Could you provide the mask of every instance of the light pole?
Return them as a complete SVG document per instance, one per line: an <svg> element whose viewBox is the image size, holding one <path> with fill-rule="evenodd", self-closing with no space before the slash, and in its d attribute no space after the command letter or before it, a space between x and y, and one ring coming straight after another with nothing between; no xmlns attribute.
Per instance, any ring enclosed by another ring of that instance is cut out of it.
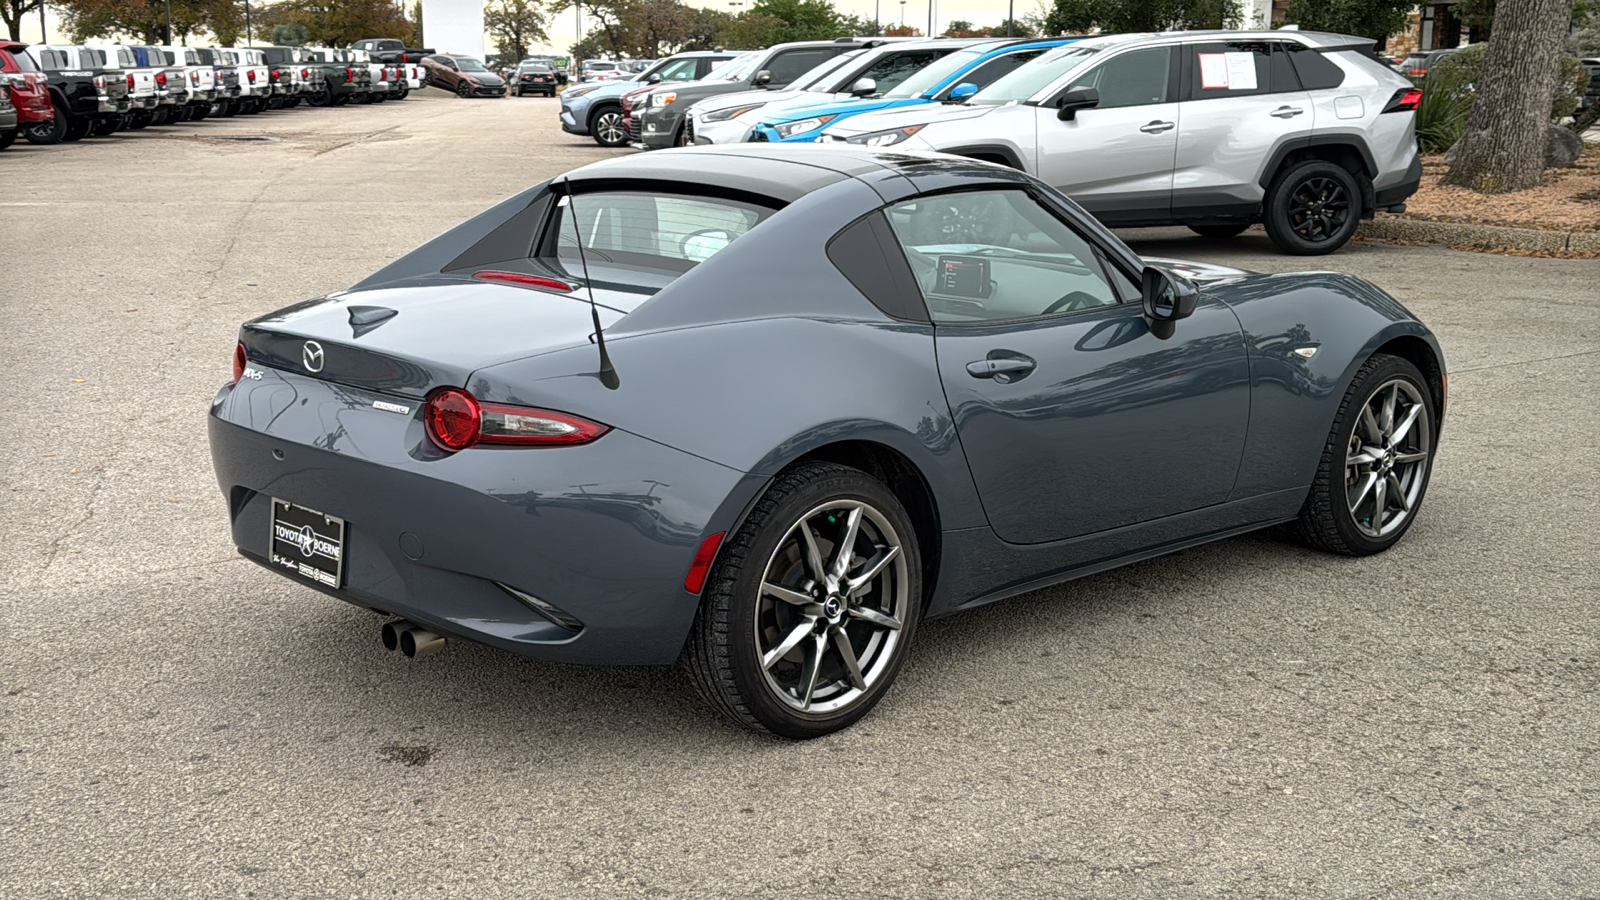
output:
<svg viewBox="0 0 1600 900"><path fill-rule="evenodd" d="M253 45L251 17L251 9L249 0L245 0L246 26L246 48Z"/></svg>
<svg viewBox="0 0 1600 900"><path fill-rule="evenodd" d="M1008 5L1008 17L1006 25L1007 29L1006 33L1007 37L1013 37L1014 9L1014 0L1012 0Z"/></svg>
<svg viewBox="0 0 1600 900"><path fill-rule="evenodd" d="M165 33L165 42L168 46L172 45L171 26L171 5L170 0L166 0L165 5L166 20Z"/></svg>
<svg viewBox="0 0 1600 900"><path fill-rule="evenodd" d="M39 8L41 31L41 43L48 43L46 20L46 13L45 6L42 2Z"/></svg>
<svg viewBox="0 0 1600 900"><path fill-rule="evenodd" d="M876 34L873 36L880 36L882 31L880 11L881 0L875 0L874 11L874 18L873 23Z"/></svg>
<svg viewBox="0 0 1600 900"><path fill-rule="evenodd" d="M900 22L901 27L904 27L905 12L905 8L907 0L900 0L901 11Z"/></svg>

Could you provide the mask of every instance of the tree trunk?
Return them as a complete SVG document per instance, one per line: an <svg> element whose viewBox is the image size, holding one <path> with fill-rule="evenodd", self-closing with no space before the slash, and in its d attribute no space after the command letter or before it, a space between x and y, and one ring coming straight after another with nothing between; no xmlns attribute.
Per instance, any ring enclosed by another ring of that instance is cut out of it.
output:
<svg viewBox="0 0 1600 900"><path fill-rule="evenodd" d="M1485 193L1498 193L1525 190L1539 185L1543 168L1547 130L1551 114L1551 102L1574 0L1499 0L1472 109L1456 160L1441 182Z"/></svg>

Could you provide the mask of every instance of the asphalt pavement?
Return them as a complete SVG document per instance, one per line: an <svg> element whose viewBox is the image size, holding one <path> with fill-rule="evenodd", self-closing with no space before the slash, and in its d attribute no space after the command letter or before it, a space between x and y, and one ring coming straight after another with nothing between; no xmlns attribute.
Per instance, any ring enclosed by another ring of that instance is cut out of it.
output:
<svg viewBox="0 0 1600 900"><path fill-rule="evenodd" d="M384 106L276 112L0 153L0 845L0 897L732 896L1131 897L1600 897L1600 487L1600 262L1535 259L1363 242L1314 261L1277 256L1260 232L1213 242L1173 229L1125 232L1137 251L1280 271L1316 266L1358 274L1396 295L1438 331L1449 361L1451 397L1435 476L1416 527L1391 553L1358 561L1321 555L1273 533L1235 538L925 624L896 688L858 727L808 744L758 737L719 723L673 670L568 668L464 643L417 663L381 649L378 619L238 559L209 461L203 421L244 319L349 284L454 223L549 175L615 153L558 132L555 100L460 101L432 91Z"/></svg>

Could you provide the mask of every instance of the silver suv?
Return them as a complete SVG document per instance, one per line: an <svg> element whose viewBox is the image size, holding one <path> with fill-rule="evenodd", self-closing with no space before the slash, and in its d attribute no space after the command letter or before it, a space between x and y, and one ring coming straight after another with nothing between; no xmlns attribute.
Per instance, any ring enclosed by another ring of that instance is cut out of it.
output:
<svg viewBox="0 0 1600 900"><path fill-rule="evenodd" d="M964 104L850 117L825 130L819 141L934 150L1009 165L1060 188L1109 226L1184 224L1205 237L1230 237L1261 221L1275 244L1286 253L1306 255L1329 253L1348 242L1360 221L1380 209L1400 208L1421 182L1413 113L1421 91L1370 56L1372 41L1355 37L1293 31L1221 32L1102 36L1057 48L995 81Z"/></svg>

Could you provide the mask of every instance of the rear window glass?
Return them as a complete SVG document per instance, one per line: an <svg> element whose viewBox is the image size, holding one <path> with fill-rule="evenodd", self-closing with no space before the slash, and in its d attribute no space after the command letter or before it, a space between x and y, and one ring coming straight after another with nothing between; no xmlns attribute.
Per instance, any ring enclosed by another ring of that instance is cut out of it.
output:
<svg viewBox="0 0 1600 900"><path fill-rule="evenodd" d="M19 71L24 72L38 72L39 68L35 64L33 60L26 52L20 52L4 54L12 60Z"/></svg>
<svg viewBox="0 0 1600 900"><path fill-rule="evenodd" d="M585 263L594 283L652 293L720 251L772 214L773 210L748 203L712 197L623 191L579 194L570 205L564 197L558 210L554 260L545 260L571 277L582 278ZM583 258L578 255L581 234Z"/></svg>

